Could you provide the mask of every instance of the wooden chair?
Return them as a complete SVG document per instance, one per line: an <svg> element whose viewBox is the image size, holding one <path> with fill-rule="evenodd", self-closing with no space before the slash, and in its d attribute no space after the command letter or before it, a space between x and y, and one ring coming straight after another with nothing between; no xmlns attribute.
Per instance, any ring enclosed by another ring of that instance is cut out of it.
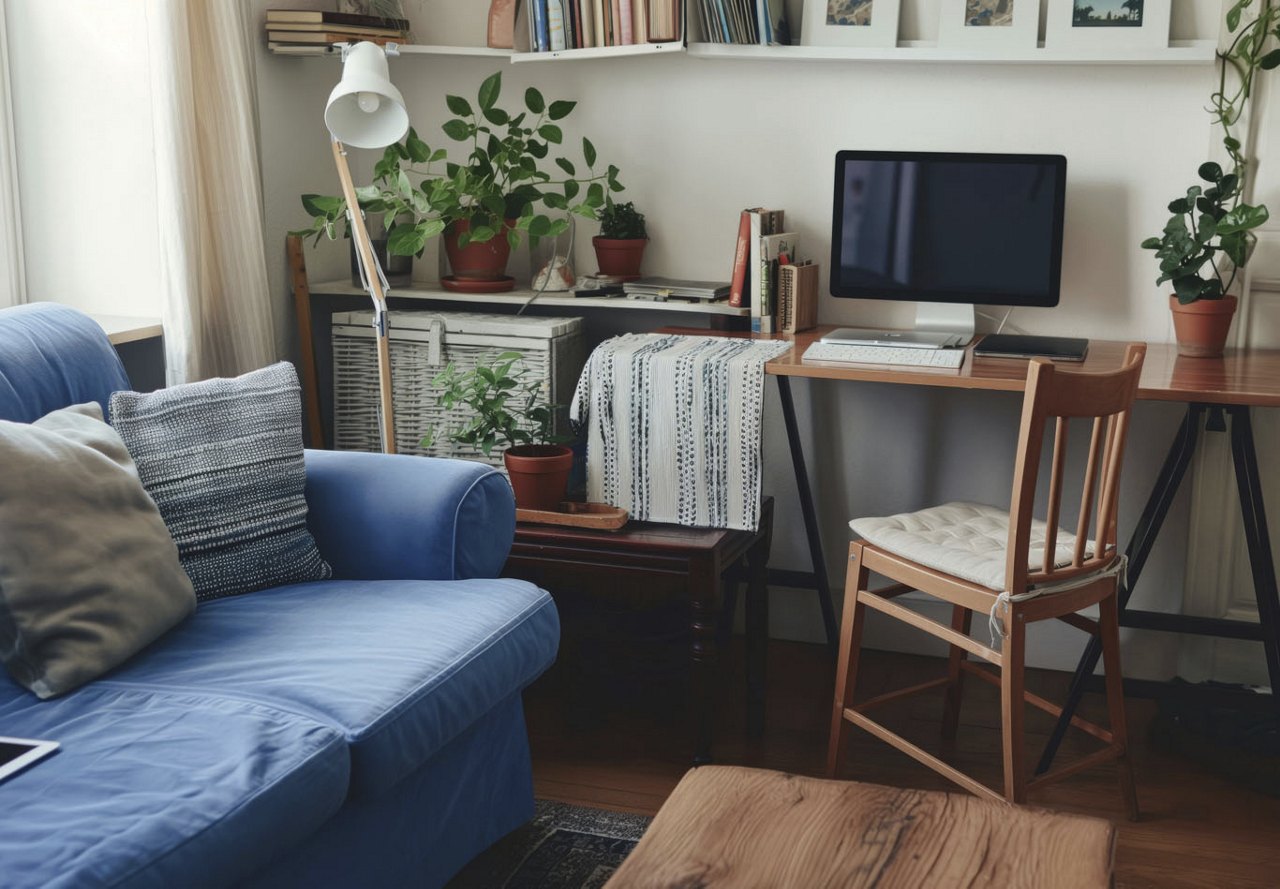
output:
<svg viewBox="0 0 1280 889"><path fill-rule="evenodd" d="M1118 760L1122 795L1132 818L1137 818L1137 802L1129 759L1119 656L1117 589L1124 567L1116 546L1116 520L1120 473L1130 413L1146 348L1135 343L1128 348L1123 369L1106 375L1066 372L1039 358L1028 369L1010 511L969 504L953 504L886 519L861 519L850 523L864 539L851 544L828 757L828 776L835 776L849 723L857 725L981 797L1024 803L1029 791L1114 758ZM1072 724L1106 743L1106 748L1030 781L1026 774L1023 741L1024 701L1057 717L1062 709L1023 688L1027 624L1053 617L1102 638L1110 729L1074 716ZM943 737L955 737L965 674L974 675L1001 688L1004 797L867 717L872 708L914 693L945 686ZM859 652L867 606L951 643L947 676L854 704ZM1093 420L1075 535L1059 530L1069 422L1080 417ZM1032 521L1042 447L1048 419L1056 418L1046 521ZM953 604L950 627L894 603L893 597L915 589ZM974 611L991 615L992 648L969 638ZM867 587L871 571L897 582L874 592ZM1076 613L1096 603L1101 611L1096 621ZM991 672L966 658L974 654L999 668Z"/></svg>

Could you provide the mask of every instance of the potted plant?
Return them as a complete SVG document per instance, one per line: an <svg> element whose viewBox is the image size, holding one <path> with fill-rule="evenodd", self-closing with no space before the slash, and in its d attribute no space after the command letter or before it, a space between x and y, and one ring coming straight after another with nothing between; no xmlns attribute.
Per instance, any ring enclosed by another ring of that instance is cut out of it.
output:
<svg viewBox="0 0 1280 889"><path fill-rule="evenodd" d="M1204 184L1195 184L1167 206L1172 216L1160 236L1146 239L1141 247L1155 251L1161 271L1156 284L1172 283L1174 293L1169 298L1180 355L1191 357L1221 357L1238 301L1232 290L1251 255L1256 239L1253 230L1267 221L1269 213L1266 207L1245 202L1250 161L1243 155L1243 142L1232 132L1251 100L1256 73L1280 66L1280 49L1265 49L1270 37L1280 38L1280 8L1264 0L1253 18L1242 25L1242 17L1254 0L1237 0L1225 16L1228 31L1236 36L1227 48L1218 52L1218 84L1208 109L1223 133L1223 145L1230 162L1230 171L1213 161L1202 164L1197 173Z"/></svg>
<svg viewBox="0 0 1280 889"><path fill-rule="evenodd" d="M639 277L643 254L648 241L644 215L635 209L633 202L616 203L610 199L599 213L601 233L593 238L600 274L630 278Z"/></svg>
<svg viewBox="0 0 1280 889"><path fill-rule="evenodd" d="M473 102L459 96L446 96L447 107L454 116L441 127L449 139L470 144L465 163L449 162L446 149L433 149L411 128L404 142L390 145L374 168L374 184L356 191L364 212L382 214L387 224L388 252L393 255L420 255L429 239L442 234L452 274L441 283L448 289L487 292L511 288L513 281L504 274L510 251L526 236L532 241L566 231L569 213L594 219L609 193L623 190L613 164L597 173L597 151L589 139L581 139L584 173L567 156L552 157L555 175L542 167L553 146L564 143L560 122L571 113L577 103L563 100L548 101L532 86L524 93L524 109L515 114L499 107L501 72L484 79ZM295 234L335 237L335 222L347 212L342 197L303 195L303 204L312 217L312 226ZM545 210L564 214L553 219Z"/></svg>
<svg viewBox="0 0 1280 889"><path fill-rule="evenodd" d="M543 385L520 366L522 359L520 352L506 351L463 372L452 362L434 379L440 405L448 410L463 404L474 412L467 421L444 432L450 441L475 447L489 457L495 445L506 443L503 459L515 494L517 507L524 509L554 510L564 497L574 457L572 450L562 444L568 438L553 434L555 409L543 395ZM423 439L423 447L430 447L436 434L430 431Z"/></svg>

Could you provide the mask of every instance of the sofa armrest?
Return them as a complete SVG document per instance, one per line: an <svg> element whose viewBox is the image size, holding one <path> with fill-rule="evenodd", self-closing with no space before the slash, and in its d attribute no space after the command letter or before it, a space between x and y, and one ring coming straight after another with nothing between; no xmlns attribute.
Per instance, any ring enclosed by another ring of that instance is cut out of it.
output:
<svg viewBox="0 0 1280 889"><path fill-rule="evenodd" d="M336 577L354 579L458 579L499 576L511 546L515 527L514 499L508 482L500 472L475 462L402 455L306 450L306 497L309 510L308 525L323 557L332 565Z"/></svg>

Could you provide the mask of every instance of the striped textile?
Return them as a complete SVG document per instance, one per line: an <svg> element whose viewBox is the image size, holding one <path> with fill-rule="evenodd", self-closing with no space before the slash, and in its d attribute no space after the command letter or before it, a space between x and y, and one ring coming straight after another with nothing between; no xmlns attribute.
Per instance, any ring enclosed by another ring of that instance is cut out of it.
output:
<svg viewBox="0 0 1280 889"><path fill-rule="evenodd" d="M785 342L761 342L738 338L645 334L630 334L607 340L593 351L579 381L571 411L573 422L587 425L587 500L624 507L635 520L756 531L761 493L763 388L764 364L789 348Z"/></svg>
<svg viewBox="0 0 1280 889"><path fill-rule="evenodd" d="M118 391L111 396L111 423L124 441L137 466L142 483L155 502L178 548L179 559L195 588L199 602L285 584L328 579L332 575L306 526L307 512L299 382L293 365L283 362L232 379L212 379L148 393Z"/></svg>

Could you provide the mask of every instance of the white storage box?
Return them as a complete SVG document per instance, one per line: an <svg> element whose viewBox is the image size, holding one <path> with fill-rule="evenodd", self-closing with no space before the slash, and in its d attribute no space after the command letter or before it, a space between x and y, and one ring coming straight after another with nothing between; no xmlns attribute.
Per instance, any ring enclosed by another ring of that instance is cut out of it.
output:
<svg viewBox="0 0 1280 889"><path fill-rule="evenodd" d="M525 371L543 383L549 402L559 407L556 432L567 432L567 408L586 357L579 318L556 318L450 312L394 311L389 314L394 406L397 448L400 453L477 459L500 467L502 444L487 458L476 449L451 442L440 430L455 428L471 416L470 409L461 404L447 411L439 404L434 379L451 362L465 372L486 359L506 351L521 352ZM378 427L378 371L371 310L333 314L332 337L334 388L334 447L339 450L380 451ZM435 441L430 449L420 446L423 435L435 430Z"/></svg>

